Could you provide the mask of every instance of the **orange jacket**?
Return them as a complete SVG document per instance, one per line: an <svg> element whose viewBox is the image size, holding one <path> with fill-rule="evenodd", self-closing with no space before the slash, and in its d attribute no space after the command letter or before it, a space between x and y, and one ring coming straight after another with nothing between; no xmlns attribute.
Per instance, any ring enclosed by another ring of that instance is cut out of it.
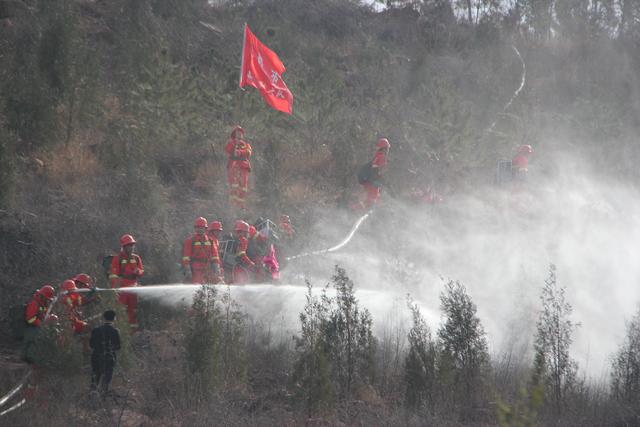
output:
<svg viewBox="0 0 640 427"><path fill-rule="evenodd" d="M85 300L81 294L77 292L72 292L65 295L62 299L63 304L69 308L73 308L74 309L81 306L86 304Z"/></svg>
<svg viewBox="0 0 640 427"><path fill-rule="evenodd" d="M383 172L382 171L387 165L387 152L383 149L379 149L375 154L374 158L372 162L372 168L377 168L379 174Z"/></svg>
<svg viewBox="0 0 640 427"><path fill-rule="evenodd" d="M28 304L25 310L25 320L29 325L39 327L44 319L46 313L49 305L47 300L40 296L41 295L36 294Z"/></svg>
<svg viewBox="0 0 640 427"><path fill-rule="evenodd" d="M67 307L69 318L76 332L80 332L82 328L81 325L86 325L86 322L83 321L77 309L81 306L87 303L86 299L79 293L73 292L64 296L62 300L63 304Z"/></svg>
<svg viewBox="0 0 640 427"><path fill-rule="evenodd" d="M218 239L214 236L209 234L209 238L212 243L212 262L219 265L220 266L222 266L219 253L219 243Z"/></svg>
<svg viewBox="0 0 640 427"><path fill-rule="evenodd" d="M236 254L236 258L240 260L242 264L249 266L253 266L254 262L247 256L246 252L248 248L248 239L243 236L238 237L239 242L238 247Z"/></svg>
<svg viewBox="0 0 640 427"><path fill-rule="evenodd" d="M528 164L529 160L527 156L524 154L518 154L513 158L512 163L512 170L519 172L527 172L528 170Z"/></svg>
<svg viewBox="0 0 640 427"><path fill-rule="evenodd" d="M201 235L195 234L184 241L183 252L182 265L186 267L191 266L192 268L201 269L207 268L214 260L214 258L219 258L216 252L214 255L214 246L210 238L206 235Z"/></svg>
<svg viewBox="0 0 640 427"><path fill-rule="evenodd" d="M111 267L110 279L112 288L136 286L138 280L144 273L142 261L139 255L133 254L128 258L125 252L120 252L118 255L113 257Z"/></svg>
<svg viewBox="0 0 640 427"><path fill-rule="evenodd" d="M250 158L252 154L252 148L250 144L244 140L230 139L225 148L225 151L229 157L228 164L229 168L235 167L243 169L251 170Z"/></svg>
<svg viewBox="0 0 640 427"><path fill-rule="evenodd" d="M284 232L286 237L290 239L294 237L295 231L295 230L290 222L280 222L280 229Z"/></svg>

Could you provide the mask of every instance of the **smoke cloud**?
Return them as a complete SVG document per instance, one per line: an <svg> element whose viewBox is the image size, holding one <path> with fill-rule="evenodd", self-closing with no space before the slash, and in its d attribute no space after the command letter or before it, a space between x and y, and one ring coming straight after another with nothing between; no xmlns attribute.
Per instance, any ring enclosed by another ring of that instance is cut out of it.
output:
<svg viewBox="0 0 640 427"><path fill-rule="evenodd" d="M640 264L636 260L640 238L640 199L635 189L589 172L583 162L572 162L568 156L555 155L555 164L544 168L547 176L537 173L534 159L529 190L515 194L507 188L486 187L471 194L450 194L441 205L414 205L404 204L385 195L383 202L361 226L347 245L338 251L290 260L283 274L282 285L231 286L231 295L254 319L292 333L298 329L298 316L306 301L305 279L311 281L317 295L329 281L336 263L344 268L355 283L360 304L371 311L377 336L388 336L390 331L406 331L410 326L405 297L409 293L420 306L433 332L440 324L440 295L447 280L457 280L464 284L478 308L478 314L486 331L491 352L496 360L509 352L525 364L532 360L535 325L540 307L539 296L551 263L556 264L558 285L566 287L566 298L573 308L571 320L581 325L574 334L572 357L578 361L581 372L596 380L607 380L611 356L624 337L626 320L634 314L639 296L637 282L640 275ZM308 245L299 252L319 250L343 241L360 216L351 212L325 213L304 240ZM170 291L160 298L167 303L190 302L196 287L183 285L180 292Z"/></svg>

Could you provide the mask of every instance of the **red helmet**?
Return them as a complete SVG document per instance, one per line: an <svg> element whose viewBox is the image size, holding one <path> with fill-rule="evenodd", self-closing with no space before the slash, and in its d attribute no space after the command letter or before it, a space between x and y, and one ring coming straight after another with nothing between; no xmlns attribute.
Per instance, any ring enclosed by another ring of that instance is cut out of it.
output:
<svg viewBox="0 0 640 427"><path fill-rule="evenodd" d="M385 148L390 148L390 143L387 138L380 138L376 144L376 146L378 149Z"/></svg>
<svg viewBox="0 0 640 427"><path fill-rule="evenodd" d="M202 217L198 217L195 222L194 227L197 228L206 228L208 227L208 223L206 218Z"/></svg>
<svg viewBox="0 0 640 427"><path fill-rule="evenodd" d="M61 290L66 292L78 290L77 289L75 282L72 280L66 280L62 283L61 288Z"/></svg>
<svg viewBox="0 0 640 427"><path fill-rule="evenodd" d="M78 282L84 285L89 285L89 286L93 284L93 280L92 277L87 274L83 273L81 273L77 275L72 279L76 282Z"/></svg>
<svg viewBox="0 0 640 427"><path fill-rule="evenodd" d="M37 291L37 294L47 299L48 300L52 300L55 296L55 289L50 284L46 284Z"/></svg>
<svg viewBox="0 0 640 427"><path fill-rule="evenodd" d="M250 228L249 224L246 222L241 220L237 220L235 225L235 229L233 230L238 231L249 232Z"/></svg>
<svg viewBox="0 0 640 427"><path fill-rule="evenodd" d="M208 230L211 231L223 231L223 227L221 222L219 221L214 221L209 225Z"/></svg>
<svg viewBox="0 0 640 427"><path fill-rule="evenodd" d="M120 243L122 247L129 245L137 243L133 236L129 234L124 234L120 239Z"/></svg>
<svg viewBox="0 0 640 427"><path fill-rule="evenodd" d="M241 126L237 125L236 125L233 130L231 134L231 138L236 138L238 133L240 133L244 134L244 130Z"/></svg>
<svg viewBox="0 0 640 427"><path fill-rule="evenodd" d="M531 145L523 145L519 147L518 152L518 153L525 154L532 154L533 152Z"/></svg>

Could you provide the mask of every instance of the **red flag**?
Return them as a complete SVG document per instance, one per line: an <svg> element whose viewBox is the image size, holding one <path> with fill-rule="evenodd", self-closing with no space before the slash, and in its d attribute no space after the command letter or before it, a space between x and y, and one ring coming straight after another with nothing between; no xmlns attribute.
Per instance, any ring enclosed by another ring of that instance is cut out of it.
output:
<svg viewBox="0 0 640 427"><path fill-rule="evenodd" d="M247 86L252 86L258 89L267 103L275 109L292 115L293 97L282 78L282 74L287 70L284 65L276 54L260 41L251 31L249 27L245 23L245 28L240 82L239 87Z"/></svg>

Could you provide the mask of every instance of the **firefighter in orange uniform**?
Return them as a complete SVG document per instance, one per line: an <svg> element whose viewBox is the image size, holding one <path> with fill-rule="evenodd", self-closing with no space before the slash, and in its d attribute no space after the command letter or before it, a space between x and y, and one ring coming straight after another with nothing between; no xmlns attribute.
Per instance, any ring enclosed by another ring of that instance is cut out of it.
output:
<svg viewBox="0 0 640 427"><path fill-rule="evenodd" d="M56 294L55 290L50 284L46 284L34 293L32 300L28 303L25 309L25 321L27 325L24 331L24 337L23 358L29 363L34 363L37 357L34 347L40 332L40 328L45 319L49 307Z"/></svg>
<svg viewBox="0 0 640 427"><path fill-rule="evenodd" d="M291 223L291 221L289 215L281 215L280 218L280 229L283 233L285 238L289 240L292 240L295 234L295 230Z"/></svg>
<svg viewBox="0 0 640 427"><path fill-rule="evenodd" d="M223 264L220 257L219 242L223 232L223 227L221 221L214 221L209 224L208 231L208 236L212 243L212 252L213 256L211 265L212 277L211 283L219 283L223 281L224 275Z"/></svg>
<svg viewBox="0 0 640 427"><path fill-rule="evenodd" d="M55 296L55 290L50 284L46 284L34 293L34 295L32 299L26 307L25 312L25 320L28 326L40 327L44 319L50 305Z"/></svg>
<svg viewBox="0 0 640 427"><path fill-rule="evenodd" d="M390 144L387 138L380 138L376 144L376 152L372 161L367 164L366 171L359 172L358 178L366 193L366 201L356 204L355 208L364 209L370 209L379 201L381 192L382 178L387 166L387 158L390 148Z"/></svg>
<svg viewBox="0 0 640 427"><path fill-rule="evenodd" d="M184 241L182 262L183 272L186 279L191 279L191 283L196 284L202 284L209 283L211 278L211 265L214 259L213 243L209 238L207 234L208 222L203 216L196 219L194 226L196 232Z"/></svg>
<svg viewBox="0 0 640 427"><path fill-rule="evenodd" d="M110 274L111 287L120 289L139 286L138 280L144 273L143 265L140 256L134 253L136 241L131 235L125 234L120 238L121 250L119 254L113 257L111 265ZM119 293L119 302L127 306L128 320L133 331L138 330L137 313L138 297L136 293L123 291Z"/></svg>
<svg viewBox="0 0 640 427"><path fill-rule="evenodd" d="M89 289L90 291L83 294L82 297L82 305L86 305L97 301L100 299L96 293L96 289L94 285L94 281L92 277L85 273L79 273L72 279L78 289Z"/></svg>
<svg viewBox="0 0 640 427"><path fill-rule="evenodd" d="M529 157L533 152L531 145L523 145L520 146L516 155L512 160L512 174L514 182L526 182L528 173L528 169Z"/></svg>
<svg viewBox="0 0 640 427"><path fill-rule="evenodd" d="M94 284L93 278L89 275L85 273L79 273L72 279L78 289L92 289Z"/></svg>
<svg viewBox="0 0 640 427"><path fill-rule="evenodd" d="M248 282L250 278L249 273L255 270L255 263L247 256L248 242L249 244L248 237L250 230L249 224L241 220L237 220L234 231L236 232L237 248L235 253L236 263L233 268L232 275L234 284L243 284Z"/></svg>
<svg viewBox="0 0 640 427"><path fill-rule="evenodd" d="M251 170L250 158L252 154L252 148L250 144L243 139L244 135L244 131L241 126L236 126L232 132L231 137L226 146L225 151L229 157L227 166L228 170L227 173L230 203L235 206L242 209L246 209L246 198L249 187L249 177Z"/></svg>
<svg viewBox="0 0 640 427"><path fill-rule="evenodd" d="M85 304L84 298L81 293L77 292L78 288L73 280L66 280L61 284L62 301L67 309L70 322L73 329L76 334L81 334L87 331L88 323L82 320L81 315L78 310L79 307Z"/></svg>

